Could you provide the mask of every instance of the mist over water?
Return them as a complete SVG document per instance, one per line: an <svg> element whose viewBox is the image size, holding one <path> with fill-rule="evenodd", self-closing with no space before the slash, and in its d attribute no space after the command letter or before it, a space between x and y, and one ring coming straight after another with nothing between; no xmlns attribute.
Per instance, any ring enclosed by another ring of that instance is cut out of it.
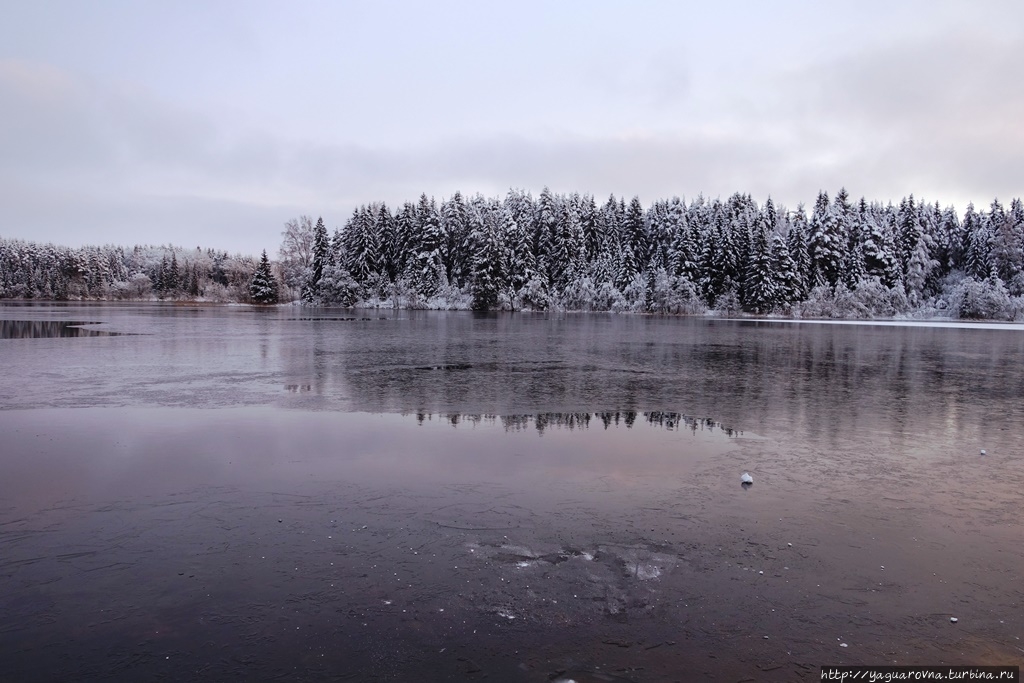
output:
<svg viewBox="0 0 1024 683"><path fill-rule="evenodd" d="M1019 327L836 325L599 315L553 316L136 305L2 306L0 398L0 574L12 588L0 597L0 630L12 647L2 662L18 679L254 678L420 680L671 680L681 671L783 681L827 662L1010 663L1023 631L1015 569L1024 564L1019 502L1024 479L1024 335ZM83 322L112 336L55 337ZM753 474L754 486L740 487L742 472ZM44 656L62 642L62 659Z"/></svg>

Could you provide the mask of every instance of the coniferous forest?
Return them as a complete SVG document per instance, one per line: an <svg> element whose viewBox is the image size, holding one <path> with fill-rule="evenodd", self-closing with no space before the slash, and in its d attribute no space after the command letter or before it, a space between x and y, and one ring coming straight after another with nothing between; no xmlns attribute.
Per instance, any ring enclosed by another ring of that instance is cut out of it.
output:
<svg viewBox="0 0 1024 683"><path fill-rule="evenodd" d="M818 318L941 317L1005 320L1024 319L1024 206L1019 198L1005 206L997 200L981 211L970 205L964 213L907 197L895 205L851 199L844 189L831 198L821 191L809 211L801 204L794 211L738 193L726 199L660 200L645 208L639 200L610 197L600 205L591 195L557 195L545 188L537 198L526 192L511 190L504 199L455 195L439 203L424 195L393 210L381 202L358 207L343 226L329 234L324 224L304 216L286 223L277 263L219 252L165 247L60 247L0 238L0 297L30 299L186 299L264 303L297 300L313 305L500 310L600 311L699 314L709 311Z"/></svg>

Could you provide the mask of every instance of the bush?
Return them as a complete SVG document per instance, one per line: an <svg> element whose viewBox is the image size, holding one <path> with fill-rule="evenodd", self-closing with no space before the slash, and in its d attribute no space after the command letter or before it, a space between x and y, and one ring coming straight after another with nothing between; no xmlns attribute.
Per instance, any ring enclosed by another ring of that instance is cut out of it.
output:
<svg viewBox="0 0 1024 683"><path fill-rule="evenodd" d="M1011 299L1001 279L992 277L980 282L972 277L968 277L955 286L950 295L950 306L955 317L962 319L997 320L1015 320L1018 306Z"/></svg>

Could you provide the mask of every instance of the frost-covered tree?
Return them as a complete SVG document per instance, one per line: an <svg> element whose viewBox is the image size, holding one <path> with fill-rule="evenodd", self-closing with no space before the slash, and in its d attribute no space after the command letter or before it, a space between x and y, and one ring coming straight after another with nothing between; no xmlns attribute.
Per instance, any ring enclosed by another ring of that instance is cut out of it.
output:
<svg viewBox="0 0 1024 683"><path fill-rule="evenodd" d="M346 224L342 234L342 242L344 253L344 264L351 276L361 285L365 285L384 270L381 248L381 239L378 230L379 226L374 208L363 206L354 211L352 216Z"/></svg>
<svg viewBox="0 0 1024 683"><path fill-rule="evenodd" d="M790 255L794 262L799 290L799 299L805 298L811 289L812 283L811 263L807 245L808 226L803 204L799 204L791 216L789 233L787 239L787 245Z"/></svg>
<svg viewBox="0 0 1024 683"><path fill-rule="evenodd" d="M922 233L912 253L908 262L905 284L909 303L915 306L921 303L925 297L931 281L932 272L939 265L937 260L933 259L931 255L934 244L930 235Z"/></svg>
<svg viewBox="0 0 1024 683"><path fill-rule="evenodd" d="M785 239L777 232L772 234L770 244L772 263L772 270L776 288L775 298L776 304L784 307L789 306L802 299L802 283L795 260L792 257Z"/></svg>
<svg viewBox="0 0 1024 683"><path fill-rule="evenodd" d="M280 266L285 285L296 290L300 289L308 277L308 270L312 267L314 235L314 226L312 220L309 216L303 215L296 219L292 219L286 222L282 234L283 239L279 249Z"/></svg>
<svg viewBox="0 0 1024 683"><path fill-rule="evenodd" d="M818 285L825 284L833 286L840 278L845 257L846 236L842 231L842 224L833 207L829 202L827 193L821 191L818 196L812 213L808 246L813 281Z"/></svg>
<svg viewBox="0 0 1024 683"><path fill-rule="evenodd" d="M538 199L536 210L537 214L534 223L534 233L533 237L534 253L537 265L537 273L546 283L550 281L551 262L553 258L553 245L557 231L559 208L558 202L549 188L545 186Z"/></svg>
<svg viewBox="0 0 1024 683"><path fill-rule="evenodd" d="M443 233L445 237L445 244L443 252L447 278L451 283L460 286L468 280L475 266L475 255L470 247L470 235L471 231L467 215L467 207L460 192L456 191L450 199L442 203L441 210Z"/></svg>
<svg viewBox="0 0 1024 683"><path fill-rule="evenodd" d="M278 283L272 272L271 266L265 249L249 285L249 294L252 301L257 304L273 304L278 302Z"/></svg>
<svg viewBox="0 0 1024 683"><path fill-rule="evenodd" d="M630 201L625 213L623 227L625 244L622 246L628 245L637 263L646 264L651 258L649 238L645 226L645 218L643 208L638 196L634 196Z"/></svg>
<svg viewBox="0 0 1024 683"><path fill-rule="evenodd" d="M382 274L386 276L388 281L394 282L399 274L397 266L400 243L397 224L386 204L381 203L375 217L377 227L376 231L379 236L380 269Z"/></svg>
<svg viewBox="0 0 1024 683"><path fill-rule="evenodd" d="M582 267L584 258L583 232L579 209L579 197L575 194L562 204L560 214L551 236L549 270L552 286L561 290L570 280L574 279Z"/></svg>
<svg viewBox="0 0 1024 683"><path fill-rule="evenodd" d="M436 203L433 198L428 199L424 192L420 198L417 208L417 232L412 263L412 277L417 291L425 297L433 296L442 285L447 285L443 251L445 240Z"/></svg>
<svg viewBox="0 0 1024 683"><path fill-rule="evenodd" d="M878 277L885 286L891 287L901 279L899 262L896 256L892 236L886 228L883 217L875 211L870 211L862 218L865 222L862 228L863 237L862 248L866 275Z"/></svg>
<svg viewBox="0 0 1024 683"><path fill-rule="evenodd" d="M302 291L302 300L307 303L315 303L319 298L320 294L319 287L325 265L329 262L330 246L326 229L322 217L319 217L314 230L313 255L312 264Z"/></svg>
<svg viewBox="0 0 1024 683"><path fill-rule="evenodd" d="M992 204L986 220L990 243L989 258L992 270L1004 283L1011 283L1018 280L1024 266L1022 262L1022 250L1021 237L1018 233L1018 227L1015 223L1014 215L1005 211L1001 204L996 199Z"/></svg>
<svg viewBox="0 0 1024 683"><path fill-rule="evenodd" d="M472 240L475 249L472 270L472 309L479 311L486 311L498 308L500 294L506 290L507 282L503 270L505 250L499 230L487 224L481 216L476 215L470 220L474 230Z"/></svg>
<svg viewBox="0 0 1024 683"><path fill-rule="evenodd" d="M990 253L991 243L991 234L988 220L983 220L973 211L973 205L969 205L964 220L964 224L967 231L967 241L964 268L967 274L978 280L985 280L991 273Z"/></svg>
<svg viewBox="0 0 1024 683"><path fill-rule="evenodd" d="M775 307L778 294L778 287L776 281L776 272L774 267L771 248L769 242L767 221L762 219L753 231L751 252L743 289L743 302L748 309L759 314L770 312Z"/></svg>

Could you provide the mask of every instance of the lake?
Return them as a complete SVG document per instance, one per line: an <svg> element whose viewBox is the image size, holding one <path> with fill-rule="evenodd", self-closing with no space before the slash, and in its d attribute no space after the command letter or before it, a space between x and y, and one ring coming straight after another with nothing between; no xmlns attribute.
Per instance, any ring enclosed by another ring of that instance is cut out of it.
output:
<svg viewBox="0 0 1024 683"><path fill-rule="evenodd" d="M34 304L0 303L0 681L139 680L577 681L816 680L823 664L1020 664L1024 656L1024 515L1024 327L1008 325L851 324L601 315L530 315L152 304Z"/></svg>

